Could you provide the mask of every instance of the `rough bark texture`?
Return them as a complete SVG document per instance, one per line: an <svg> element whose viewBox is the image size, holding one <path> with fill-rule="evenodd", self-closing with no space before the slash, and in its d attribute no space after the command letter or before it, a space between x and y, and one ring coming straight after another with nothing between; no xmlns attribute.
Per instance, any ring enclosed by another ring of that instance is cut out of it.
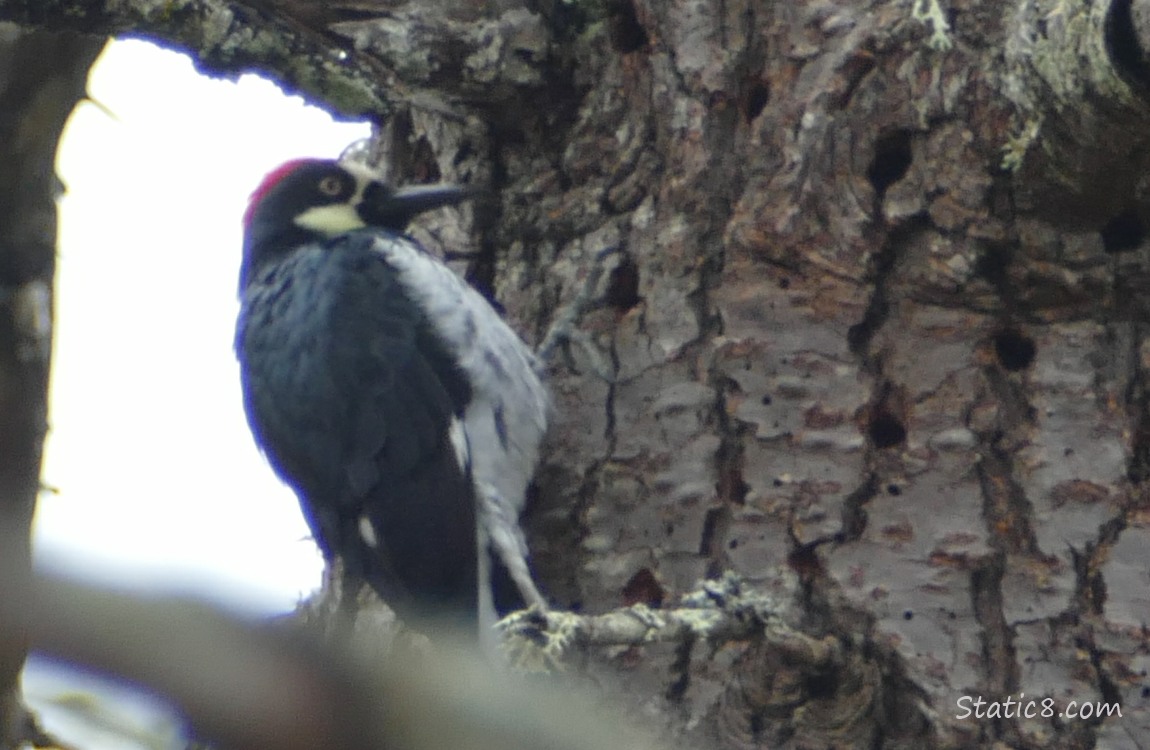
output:
<svg viewBox="0 0 1150 750"><path fill-rule="evenodd" d="M605 380L584 347L575 346L552 368L557 417L527 522L541 580L558 606L599 613L628 603L670 606L701 579L732 568L777 603L779 621L819 643L835 643L835 659L753 635L718 647L693 641L589 650L580 667L671 736L696 747L1099 747L1135 747L1150 728L1147 547L1150 542L1150 308L1141 300L1147 285L1149 14L1144 0L1079 3L1062 0L805 0L793 2L658 0L223 3L165 1L168 20L232 10L209 49L236 49L233 62L269 61L243 46L270 22L353 52L348 68L381 71L378 90L353 105L286 63L268 72L348 111L386 115L374 148L398 179L453 179L491 186L500 200L417 232L430 246L475 249L465 269L535 341L580 292L595 260L606 249L609 268L580 327L599 346L613 374ZM105 30L132 24L197 52L200 40L139 10L157 3L125 1L66 18L0 0L0 17ZM1026 699L1121 703L1122 718L958 718L962 696L999 701ZM236 70L205 52L207 68Z"/></svg>
<svg viewBox="0 0 1150 750"><path fill-rule="evenodd" d="M52 328L52 289L55 253L57 183L53 166L58 137L75 103L83 96L88 68L103 45L103 41L35 31L25 32L10 24L0 23L0 164L4 169L0 188L0 571L0 610L20 612L26 605L25 583L31 567L30 524L40 486L40 463L43 440L47 429L47 381ZM15 747L22 741L36 738L35 726L26 715L19 697L19 675L24 659L24 638L7 627L0 642L0 747ZM9 623L19 621L10 615L0 618Z"/></svg>

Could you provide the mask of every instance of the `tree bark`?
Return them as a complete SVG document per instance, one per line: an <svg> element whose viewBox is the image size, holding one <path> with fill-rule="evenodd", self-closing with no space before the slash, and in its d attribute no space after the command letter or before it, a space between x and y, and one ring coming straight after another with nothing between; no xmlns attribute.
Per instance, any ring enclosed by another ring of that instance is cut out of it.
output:
<svg viewBox="0 0 1150 750"><path fill-rule="evenodd" d="M65 0L39 5L0 0L0 16L31 24L151 35L188 49L210 70L233 72L251 64L345 113L372 115L381 125L374 152L397 180L454 179L491 187L499 201L467 212L463 223L425 226L416 235L434 249L475 248L460 264L533 341L580 296L595 301L579 325L603 356L572 343L552 370L557 415L527 521L540 579L558 607L599 614L630 603L670 608L699 581L732 570L775 605L777 621L806 638L785 649L776 629L709 644L705 629L650 626L668 642L585 647L579 666L673 738L697 747L1135 747L1150 727L1145 547L1150 541L1146 484L1150 474L1150 309L1146 304L1150 85L1150 4L1144 0L977 2L973 0L798 0L788 3L629 0L253 2L171 0L109 4L95 12ZM963 696L998 703L1028 699L1121 704L1122 717L961 717ZM334 54L268 56L270 28ZM600 255L608 266L588 296L584 284Z"/></svg>

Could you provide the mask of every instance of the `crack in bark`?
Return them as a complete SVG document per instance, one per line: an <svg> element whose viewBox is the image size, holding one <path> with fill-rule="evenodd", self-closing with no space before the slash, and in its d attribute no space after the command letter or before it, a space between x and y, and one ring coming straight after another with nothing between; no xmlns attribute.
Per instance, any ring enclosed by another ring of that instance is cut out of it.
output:
<svg viewBox="0 0 1150 750"><path fill-rule="evenodd" d="M1033 508L1022 487L1013 477L1013 464L1007 455L993 445L987 445L984 438L982 455L976 469L983 497L983 513L991 546L1006 554L1041 555L1036 535L1031 523Z"/></svg>
<svg viewBox="0 0 1150 750"><path fill-rule="evenodd" d="M487 188L494 199L484 203L483 210L475 210L473 234L479 235L479 251L469 260L466 278L490 300L495 301L496 278L504 210L503 201L499 199L508 185L507 168L502 156L506 152L497 128L489 126L487 130L487 161L490 166L490 184Z"/></svg>
<svg viewBox="0 0 1150 750"><path fill-rule="evenodd" d="M972 606L975 618L982 628L980 639L982 644L984 688L992 695L999 696L1009 695L1018 688L1019 672L1013 642L1013 633L1005 618L1002 585L1006 570L1005 552L1001 552L981 559L970 575ZM994 734L1001 735L1002 726L991 724L987 728Z"/></svg>
<svg viewBox="0 0 1150 750"><path fill-rule="evenodd" d="M835 541L839 543L848 543L860 539L867 526L867 515L865 505L878 495L881 484L877 475L872 471L863 483L851 492L843 501L841 512L841 529L837 536Z"/></svg>
<svg viewBox="0 0 1150 750"><path fill-rule="evenodd" d="M1071 553L1075 566L1075 584L1074 600L1077 611L1087 617L1102 617L1107 596L1107 589L1102 569L1109 557L1110 551L1128 525L1127 510L1123 514L1101 525L1094 541L1086 545L1086 549L1082 551L1072 548Z"/></svg>
<svg viewBox="0 0 1150 750"><path fill-rule="evenodd" d="M878 370L878 363L870 356L869 345L874 336L886 321L891 309L889 286L892 280L898 263L910 239L918 232L930 227L929 217L917 216L902 224L889 230L879 250L873 254L871 262L871 284L873 289L862 319L847 330L848 349L861 358L864 369Z"/></svg>
<svg viewBox="0 0 1150 750"><path fill-rule="evenodd" d="M1134 371L1127 399L1127 410L1134 415L1130 447L1127 463L1127 475L1132 483L1141 484L1150 478L1150 373L1143 368L1139 357L1134 357L1132 365ZM1144 323L1137 323L1135 351L1143 348L1147 337Z"/></svg>

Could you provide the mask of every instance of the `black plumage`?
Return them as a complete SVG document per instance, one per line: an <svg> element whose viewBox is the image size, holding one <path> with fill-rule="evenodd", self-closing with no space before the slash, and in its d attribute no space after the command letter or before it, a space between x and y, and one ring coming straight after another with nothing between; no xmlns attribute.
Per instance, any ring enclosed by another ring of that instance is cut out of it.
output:
<svg viewBox="0 0 1150 750"><path fill-rule="evenodd" d="M415 214L468 198L468 189L447 185L394 188L361 166L325 160L298 160L272 172L254 194L244 220L245 234L236 345L250 426L274 469L296 492L314 536L328 560L341 557L349 572L368 581L404 617L448 617L475 626L484 645L493 646L495 619L511 607L546 604L529 572L527 543L518 522L547 422L549 401L534 354L481 295L402 232Z"/></svg>
<svg viewBox="0 0 1150 750"><path fill-rule="evenodd" d="M402 615L476 617L475 499L469 471L451 440L450 427L470 399L469 386L375 244L412 241L388 229L363 229L323 238L291 221L311 207L347 201L355 183L326 163L304 165L279 182L249 214L235 347L240 364L245 408L254 435L277 474L296 490L305 517L326 559L339 555L350 573L369 581Z"/></svg>

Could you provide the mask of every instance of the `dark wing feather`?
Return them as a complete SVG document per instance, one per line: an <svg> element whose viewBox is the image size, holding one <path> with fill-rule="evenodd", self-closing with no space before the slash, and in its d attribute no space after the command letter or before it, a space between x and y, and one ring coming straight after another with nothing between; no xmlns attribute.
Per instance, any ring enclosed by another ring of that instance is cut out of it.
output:
<svg viewBox="0 0 1150 750"><path fill-rule="evenodd" d="M236 345L241 364L246 409L254 434L279 475L297 491L306 518L326 558L338 554L352 572L364 577L402 614L428 615L454 611L473 616L476 605L475 507L471 479L460 465L447 433L452 419L462 408L467 386L382 257L371 249L372 237L356 234L302 249L254 277L244 293Z"/></svg>

